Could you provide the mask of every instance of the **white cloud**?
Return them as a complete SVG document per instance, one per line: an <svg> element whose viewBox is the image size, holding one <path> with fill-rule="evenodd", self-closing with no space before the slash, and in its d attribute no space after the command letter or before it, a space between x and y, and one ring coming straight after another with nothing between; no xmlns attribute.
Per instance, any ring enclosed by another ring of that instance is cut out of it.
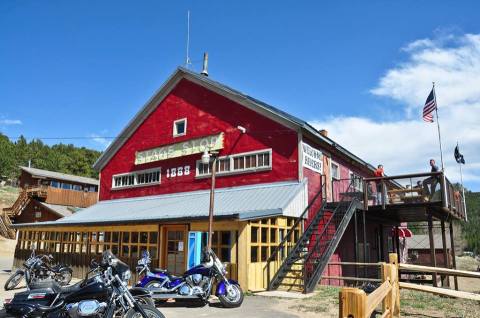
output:
<svg viewBox="0 0 480 318"><path fill-rule="evenodd" d="M22 123L22 121L17 119L0 119L0 125L21 125Z"/></svg>
<svg viewBox="0 0 480 318"><path fill-rule="evenodd" d="M448 176L453 181L459 181L458 167L453 157L453 150L458 140L467 163L464 169L464 180L479 190L480 182L480 34L466 34L460 37L451 35L436 39L425 39L414 41L402 49L407 55L407 61L396 66L389 70L380 78L377 86L370 91L373 95L394 99L404 106L405 116L402 120L386 122L367 118L353 117L335 117L312 122L315 127L329 130L331 137L373 164L383 163L389 175L424 171L428 169L428 158L436 158L440 162L436 124L423 123L421 116L423 105L432 85L432 81L436 81L436 94L438 103L445 162Z"/></svg>
<svg viewBox="0 0 480 318"><path fill-rule="evenodd" d="M90 134L89 137L92 138L93 141L99 144L105 149L110 145L111 141L107 139L104 137L98 135L94 133L92 134Z"/></svg>

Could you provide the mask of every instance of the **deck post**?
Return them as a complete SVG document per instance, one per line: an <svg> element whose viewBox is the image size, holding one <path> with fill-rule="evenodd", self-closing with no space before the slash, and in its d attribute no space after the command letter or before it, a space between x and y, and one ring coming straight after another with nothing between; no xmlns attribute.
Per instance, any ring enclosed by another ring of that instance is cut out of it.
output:
<svg viewBox="0 0 480 318"><path fill-rule="evenodd" d="M362 225L363 231L363 262L366 263L370 261L371 260L367 260L367 246L366 227L366 211L363 211L363 227ZM364 278L366 278L368 274L367 272L368 270L367 266L364 266Z"/></svg>
<svg viewBox="0 0 480 318"><path fill-rule="evenodd" d="M354 253L355 263L357 263L359 262L358 255L358 228L357 211L354 211ZM358 266L356 265L354 266L355 272L355 277L358 278Z"/></svg>
<svg viewBox="0 0 480 318"><path fill-rule="evenodd" d="M401 260L400 253L400 242L399 231L399 227L397 226L395 226L395 234L396 250L397 258L399 262Z"/></svg>
<svg viewBox="0 0 480 318"><path fill-rule="evenodd" d="M387 198L386 193L386 189L384 179L381 180L382 198L382 209L385 210L386 208L386 200Z"/></svg>
<svg viewBox="0 0 480 318"><path fill-rule="evenodd" d="M429 241L430 251L431 265L432 267L436 267L436 259L435 248L433 230L433 225L432 216L431 212L429 212L428 217L428 223ZM432 273L433 286L437 288L437 275L434 271L434 273Z"/></svg>
<svg viewBox="0 0 480 318"><path fill-rule="evenodd" d="M445 228L445 221L441 219L441 223L442 243L443 251L444 267L446 268L450 268L449 263L449 259L447 251L447 246ZM449 287L450 285L449 276L447 275L441 275L442 287Z"/></svg>
<svg viewBox="0 0 480 318"><path fill-rule="evenodd" d="M383 224L380 224L380 246L379 244L380 249L381 257L379 261L384 261L385 257L384 244L384 228Z"/></svg>
<svg viewBox="0 0 480 318"><path fill-rule="evenodd" d="M450 220L449 225L450 234L451 248L451 252L453 269L456 269L455 247L454 243L453 228L453 222L454 221ZM458 280L457 276L454 276L454 280L455 290L459 291L458 286Z"/></svg>

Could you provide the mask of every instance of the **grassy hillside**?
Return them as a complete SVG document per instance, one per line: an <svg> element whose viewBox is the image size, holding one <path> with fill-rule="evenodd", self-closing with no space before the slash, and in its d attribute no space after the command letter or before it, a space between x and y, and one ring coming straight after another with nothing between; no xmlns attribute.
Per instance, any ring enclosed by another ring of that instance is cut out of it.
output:
<svg viewBox="0 0 480 318"><path fill-rule="evenodd" d="M480 254L480 192L475 192L467 191L465 194L467 208L468 218L468 222L463 223L463 234L467 242L467 250L472 251L477 254Z"/></svg>
<svg viewBox="0 0 480 318"><path fill-rule="evenodd" d="M14 203L17 198L18 194L18 188L10 187L11 186L6 186L4 187L0 187L0 210L4 207L9 207Z"/></svg>

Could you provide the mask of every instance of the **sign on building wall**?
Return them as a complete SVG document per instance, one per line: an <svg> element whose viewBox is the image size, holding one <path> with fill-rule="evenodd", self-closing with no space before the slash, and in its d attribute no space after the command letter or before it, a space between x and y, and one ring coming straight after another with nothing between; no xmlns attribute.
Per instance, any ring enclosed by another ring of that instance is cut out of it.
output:
<svg viewBox="0 0 480 318"><path fill-rule="evenodd" d="M155 148L143 151L136 152L135 159L135 163L136 165L184 156L190 155L198 153L202 153L205 149L210 150L218 150L223 148L224 133L220 133L220 134L199 138L162 147Z"/></svg>
<svg viewBox="0 0 480 318"><path fill-rule="evenodd" d="M305 167L321 174L322 172L322 164L323 156L321 151L312 147L311 146L307 144L302 142L303 160L303 167Z"/></svg>

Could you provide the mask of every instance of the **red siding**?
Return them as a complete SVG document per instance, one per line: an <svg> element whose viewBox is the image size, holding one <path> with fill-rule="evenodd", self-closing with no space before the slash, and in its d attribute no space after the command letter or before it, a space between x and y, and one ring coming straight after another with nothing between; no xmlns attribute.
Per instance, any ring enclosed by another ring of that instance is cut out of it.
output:
<svg viewBox="0 0 480 318"><path fill-rule="evenodd" d="M196 160L200 160L201 154L187 156L139 165L134 164L135 152L206 136L223 132L225 133L224 146L219 155L225 155L272 148L272 156L273 170L261 172L218 177L217 182L217 187L228 187L251 184L284 181L298 180L298 170L297 133L222 96L193 83L183 79L170 93L140 126L108 163L101 172L100 200L104 200L198 190L209 188L209 179L195 179L195 170ZM161 185L157 185L119 190L112 190L112 175L155 167L162 167ZM166 169L173 168L190 164L191 171L190 175L168 179L166 175ZM187 117L187 135L173 138L173 121ZM236 128L239 124L247 129L247 133L243 134Z"/></svg>

